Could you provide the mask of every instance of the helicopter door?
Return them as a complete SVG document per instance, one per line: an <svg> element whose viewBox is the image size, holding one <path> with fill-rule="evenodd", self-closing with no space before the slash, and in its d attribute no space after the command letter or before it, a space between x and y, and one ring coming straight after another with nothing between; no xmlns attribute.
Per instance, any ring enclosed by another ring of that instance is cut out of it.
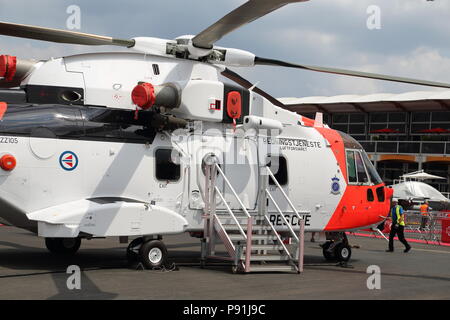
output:
<svg viewBox="0 0 450 320"><path fill-rule="evenodd" d="M191 157L189 189L189 204L191 209L201 209L203 205L203 197L205 186L204 158L213 153L218 158L219 164L228 180L247 209L255 209L258 189L258 181L257 146L255 142L248 139L232 137L216 136L204 136L194 134L189 137L189 153ZM219 173L216 180L216 185L222 193L231 209L240 209L241 207L238 201L230 189L226 184L222 176ZM217 196L217 203L216 207L219 209L225 209L226 207Z"/></svg>
<svg viewBox="0 0 450 320"><path fill-rule="evenodd" d="M244 137L227 137L226 149L224 155L224 163L223 170L231 185L247 209L255 209L257 200L258 188L258 160L257 145L255 141ZM224 186L225 198L231 209L235 209L239 210L241 206L229 186L226 183Z"/></svg>
<svg viewBox="0 0 450 320"><path fill-rule="evenodd" d="M203 200L205 189L205 174L204 161L209 155L214 154L218 159L219 164L222 166L223 162L223 136L204 136L200 134L194 134L189 136L188 141L188 153L190 157L189 182L189 208L195 210L202 209L204 205ZM218 176L216 180L216 185L220 190L224 189L222 176Z"/></svg>

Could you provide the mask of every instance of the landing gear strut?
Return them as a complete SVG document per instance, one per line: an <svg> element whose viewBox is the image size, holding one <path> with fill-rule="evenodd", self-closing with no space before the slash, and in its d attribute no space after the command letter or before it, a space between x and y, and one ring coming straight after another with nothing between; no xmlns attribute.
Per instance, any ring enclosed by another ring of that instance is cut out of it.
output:
<svg viewBox="0 0 450 320"><path fill-rule="evenodd" d="M322 246L323 250L323 254L326 260L331 261L347 262L350 260L352 252L345 232L331 232L327 234L327 241Z"/></svg>
<svg viewBox="0 0 450 320"><path fill-rule="evenodd" d="M45 243L47 248L51 253L56 254L65 254L67 255L76 253L80 247L81 243L81 238L45 238Z"/></svg>
<svg viewBox="0 0 450 320"><path fill-rule="evenodd" d="M140 262L146 269L150 269L161 268L166 264L168 255L167 248L161 240L157 239L145 239L144 237L140 237L133 240L129 245L127 249L127 258L130 263L136 262Z"/></svg>

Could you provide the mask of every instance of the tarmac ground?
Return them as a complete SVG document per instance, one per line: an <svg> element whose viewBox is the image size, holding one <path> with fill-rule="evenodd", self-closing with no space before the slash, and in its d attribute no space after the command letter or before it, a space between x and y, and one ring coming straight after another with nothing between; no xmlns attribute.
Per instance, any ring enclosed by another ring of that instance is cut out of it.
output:
<svg viewBox="0 0 450 320"><path fill-rule="evenodd" d="M165 237L164 241L168 248L171 260L179 270L137 270L129 265L125 256L126 244L120 244L117 238L105 239L83 240L81 248L76 255L69 257L54 256L46 250L44 240L26 231L12 227L1 226L0 234L0 299L133 299L244 300L350 299L450 299L450 247L436 246L412 243L413 249L408 253L403 253L403 245L396 240L394 253L385 252L388 243L382 239L349 236L350 243L355 246L349 266L344 268L324 260L318 242L305 242L305 269L302 274L290 273L271 273L233 274L228 263L215 263L200 269L200 241L185 234ZM70 276L66 269L71 265L78 265L81 270L81 289L68 289L67 283ZM380 289L368 289L368 282L374 284L369 266L377 266L381 272Z"/></svg>

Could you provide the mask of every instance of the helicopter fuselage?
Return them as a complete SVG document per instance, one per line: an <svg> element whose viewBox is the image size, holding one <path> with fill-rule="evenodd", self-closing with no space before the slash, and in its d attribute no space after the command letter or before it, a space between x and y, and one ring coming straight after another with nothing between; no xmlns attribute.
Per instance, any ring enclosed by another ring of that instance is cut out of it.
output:
<svg viewBox="0 0 450 320"><path fill-rule="evenodd" d="M195 61L169 59L138 54L108 53L75 56L40 62L21 84L21 90L10 89L8 97L20 96L9 101L0 123L0 157L11 154L17 162L12 170L0 170L0 218L6 222L35 232L44 237L82 237L131 236L203 231L203 219L205 178L203 159L210 154L216 155L223 170L250 214L258 214L258 192L262 180L260 168L269 164L282 188L305 220L306 231L339 231L360 229L380 223L388 213L392 194L384 185L361 146L349 136L329 128L321 123L280 108L255 92L219 81L220 67ZM137 112L131 94L134 87L143 81L158 85L174 82L180 91L179 105ZM298 218L283 200L282 192L272 180L268 188L293 227L298 227ZM223 191L227 204L234 210L240 210L240 205L226 184L218 177L217 186ZM271 202L267 207L271 222L281 231L287 228ZM239 95L239 116L230 115L230 101ZM225 205L219 201L216 210L226 210ZM270 125L258 127L258 122L267 121ZM256 121L252 127L243 121Z"/></svg>

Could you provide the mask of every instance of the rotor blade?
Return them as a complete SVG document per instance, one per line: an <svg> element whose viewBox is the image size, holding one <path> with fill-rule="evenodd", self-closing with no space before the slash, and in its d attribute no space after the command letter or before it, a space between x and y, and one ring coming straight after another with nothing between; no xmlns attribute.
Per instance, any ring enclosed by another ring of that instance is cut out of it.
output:
<svg viewBox="0 0 450 320"><path fill-rule="evenodd" d="M254 86L252 83L233 71L227 68L221 73L224 77L225 77L237 83L243 87L247 89L251 88ZM269 100L271 103L280 107L285 107L285 105L272 96L257 87L253 87L252 91L257 93Z"/></svg>
<svg viewBox="0 0 450 320"><path fill-rule="evenodd" d="M250 0L228 14L206 29L195 36L192 40L194 46L201 48L209 49L212 48L213 44L227 34L242 26L255 20L287 4L297 2L303 2L309 0Z"/></svg>
<svg viewBox="0 0 450 320"><path fill-rule="evenodd" d="M126 47L133 47L135 43L134 40L117 39L109 37L83 33L49 28L28 25L0 22L0 35L10 36L24 38L39 40L62 43L85 45L110 45Z"/></svg>
<svg viewBox="0 0 450 320"><path fill-rule="evenodd" d="M258 57L255 57L255 65L259 65L278 66L301 69L320 72L327 73L342 75L365 78L381 80L403 83L419 85L435 87L446 88L450 88L450 84L430 81L408 78L385 75L372 73L363 72L341 69L325 67L303 65L290 63L283 61Z"/></svg>

